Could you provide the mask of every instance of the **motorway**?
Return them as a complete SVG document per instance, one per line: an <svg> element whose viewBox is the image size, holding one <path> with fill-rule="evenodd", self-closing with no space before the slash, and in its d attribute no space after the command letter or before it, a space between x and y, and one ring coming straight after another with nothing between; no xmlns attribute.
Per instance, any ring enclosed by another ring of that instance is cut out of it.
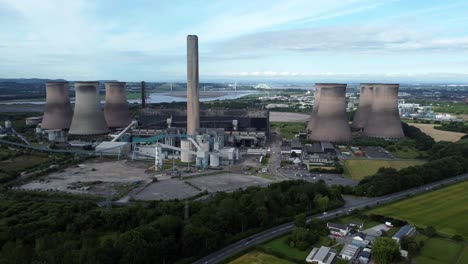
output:
<svg viewBox="0 0 468 264"><path fill-rule="evenodd" d="M437 188L446 185L452 184L463 181L468 180L468 174L464 174L459 176L411 189L394 194L368 199L361 203L350 205L346 205L343 207L321 214L314 215L308 218L309 220L315 218L323 220L326 220L341 216L348 214L350 210L358 209L362 209L392 202L400 199ZM219 263L228 257L233 255L252 246L262 243L276 237L291 232L294 226L292 222L283 224L256 234L236 242L217 251L193 263L198 264L208 264Z"/></svg>

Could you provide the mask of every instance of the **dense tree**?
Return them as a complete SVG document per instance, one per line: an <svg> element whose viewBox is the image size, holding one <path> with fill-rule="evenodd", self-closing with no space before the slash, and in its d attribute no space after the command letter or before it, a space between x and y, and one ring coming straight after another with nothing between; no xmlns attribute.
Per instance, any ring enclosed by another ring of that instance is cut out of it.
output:
<svg viewBox="0 0 468 264"><path fill-rule="evenodd" d="M190 219L184 219L184 210L185 202L176 200L152 202L142 206L137 204L109 209L101 208L90 202L73 202L41 201L26 193L8 192L0 202L0 258L2 263L159 263L192 262L197 258L256 231L293 220L298 214L303 227L308 232L297 231L296 235L299 246L310 245L323 231L323 226L316 222L305 224L305 213L310 214L342 206L343 200L338 190L333 190L327 187L324 182L310 183L303 181L289 181L273 184L265 188L255 187L228 193L219 193L205 201L190 201ZM318 207L312 202L319 194L322 200L328 200L326 207ZM307 229L319 230L311 232Z"/></svg>
<svg viewBox="0 0 468 264"><path fill-rule="evenodd" d="M400 257L399 247L396 241L391 238L385 237L380 237L376 239L375 239L372 245L372 254L374 259L377 264L388 264L397 262L397 261Z"/></svg>

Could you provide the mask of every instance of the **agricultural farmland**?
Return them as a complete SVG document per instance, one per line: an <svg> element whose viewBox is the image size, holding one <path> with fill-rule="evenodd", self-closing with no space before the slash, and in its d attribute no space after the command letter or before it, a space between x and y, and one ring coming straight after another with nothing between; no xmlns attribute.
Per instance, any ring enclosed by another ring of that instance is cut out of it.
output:
<svg viewBox="0 0 468 264"><path fill-rule="evenodd" d="M466 239L468 238L468 227L465 220L468 219L468 204L465 202L468 201L468 180L461 183L447 187L411 198L378 208L370 211L369 214L378 214L408 221L410 223L419 227L433 226L440 234L451 236L458 234L462 236Z"/></svg>
<svg viewBox="0 0 468 264"><path fill-rule="evenodd" d="M345 174L349 177L355 180L360 180L367 176L374 175L380 167L394 168L398 170L404 168L417 165L421 165L426 162L419 160L377 160L355 159L349 159L345 161Z"/></svg>

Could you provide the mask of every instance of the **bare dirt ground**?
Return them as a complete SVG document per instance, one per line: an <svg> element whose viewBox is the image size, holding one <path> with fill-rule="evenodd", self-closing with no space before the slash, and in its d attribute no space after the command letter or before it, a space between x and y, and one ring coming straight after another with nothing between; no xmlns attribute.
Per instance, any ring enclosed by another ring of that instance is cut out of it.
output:
<svg viewBox="0 0 468 264"><path fill-rule="evenodd" d="M146 172L147 164L138 162L129 162L125 160L119 161L91 161L64 169L64 170L50 174L20 186L20 189L44 191L59 191L78 194L104 195L115 195L121 192L124 193L129 191L140 184L144 184L150 182L153 174Z"/></svg>
<svg viewBox="0 0 468 264"><path fill-rule="evenodd" d="M302 122L307 121L310 119L310 115L308 114L303 113L287 112L270 112L270 122Z"/></svg>
<svg viewBox="0 0 468 264"><path fill-rule="evenodd" d="M209 192L215 192L230 191L248 187L253 186L265 186L273 182L267 179L251 175L247 175L236 173L224 173L222 174L194 178L187 181L191 184L202 190L205 190Z"/></svg>
<svg viewBox="0 0 468 264"><path fill-rule="evenodd" d="M461 137L465 135L466 134L462 133L447 131L439 130L434 128L435 124L427 124L411 123L410 125L414 126L418 128L424 133L432 137L436 141L448 141L453 142L458 141Z"/></svg>
<svg viewBox="0 0 468 264"><path fill-rule="evenodd" d="M184 199L192 197L201 192L201 191L178 179L169 179L156 182L152 183L145 188L137 194L133 196L134 199L141 200L163 200L180 199Z"/></svg>

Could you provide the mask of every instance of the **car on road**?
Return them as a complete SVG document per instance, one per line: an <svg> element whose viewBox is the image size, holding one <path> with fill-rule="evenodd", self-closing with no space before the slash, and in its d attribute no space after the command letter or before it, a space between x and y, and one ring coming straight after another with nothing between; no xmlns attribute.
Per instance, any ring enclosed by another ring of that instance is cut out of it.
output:
<svg viewBox="0 0 468 264"><path fill-rule="evenodd" d="M323 215L327 215L327 212L323 212Z"/></svg>

